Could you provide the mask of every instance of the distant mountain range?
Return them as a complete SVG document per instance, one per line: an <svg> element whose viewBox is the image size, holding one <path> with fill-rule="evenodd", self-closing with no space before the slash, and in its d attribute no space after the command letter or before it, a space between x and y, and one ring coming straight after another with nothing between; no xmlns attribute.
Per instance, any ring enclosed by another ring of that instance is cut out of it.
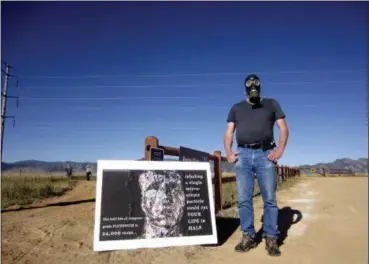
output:
<svg viewBox="0 0 369 264"><path fill-rule="evenodd" d="M25 172L38 172L42 173L59 172L65 172L65 168L67 167L67 164L71 164L74 173L80 173L85 172L86 166L90 165L92 170L95 172L96 170L97 164L92 162L75 162L71 161L51 162L42 161L34 160L25 160L12 163L2 163L2 171L5 172L11 171L18 172L20 171ZM368 172L368 158L362 158L355 160L347 158L342 158L329 163L321 163L310 165L303 165L298 168L303 168L308 171L310 167L311 168L339 169L348 169L356 173ZM222 162L222 168L223 172L234 172L234 165L226 162ZM164 159L167 161L175 161L179 159ZM213 165L211 161L211 167L213 171Z"/></svg>
<svg viewBox="0 0 369 264"><path fill-rule="evenodd" d="M347 158L343 158L341 159L336 159L335 161L328 163L319 163L312 165L305 165L299 166L299 168L303 168L303 170L308 170L311 168L318 168L320 169L325 168L323 169L338 170L343 169L350 170L355 173L368 173L368 158L362 158L354 160L352 159Z"/></svg>

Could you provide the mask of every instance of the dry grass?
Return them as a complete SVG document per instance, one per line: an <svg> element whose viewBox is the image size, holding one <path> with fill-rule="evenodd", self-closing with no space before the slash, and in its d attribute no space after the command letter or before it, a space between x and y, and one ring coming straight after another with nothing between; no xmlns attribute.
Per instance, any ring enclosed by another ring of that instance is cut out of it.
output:
<svg viewBox="0 0 369 264"><path fill-rule="evenodd" d="M235 176L235 172L223 172L222 175L222 177L230 177Z"/></svg>
<svg viewBox="0 0 369 264"><path fill-rule="evenodd" d="M223 200L223 209L220 213L221 217L239 218L239 216L236 204L237 204L237 192L234 188L235 183L228 183L223 185L223 191L225 187L226 188L228 188L223 193L223 199L227 199L225 198L228 197L228 200ZM289 179L284 182L279 182L278 185L278 191L284 190L289 188L298 183L302 178L303 177L294 177ZM256 180L255 185L254 196L255 196L259 197L260 191ZM232 200L230 199L232 194L233 196ZM229 206L232 205L232 207Z"/></svg>
<svg viewBox="0 0 369 264"><path fill-rule="evenodd" d="M4 175L3 173L1 184L1 208L4 209L12 205L23 205L30 204L36 200L55 196L59 196L63 194L67 191L72 189L75 185L76 181L74 180L69 181L65 176L61 177L55 176L49 176L44 174L36 175L38 174L20 176L15 174L16 175Z"/></svg>
<svg viewBox="0 0 369 264"><path fill-rule="evenodd" d="M236 182L232 182L230 183L226 183L222 184L222 206L225 207L229 207L237 203L238 198L237 195L237 187ZM290 187L296 183L302 177L294 177L289 179L284 182L279 182L278 185L278 190L282 190ZM257 181L255 178L254 196L259 195L260 193L260 189ZM233 176L236 174L229 173L225 175L223 172L223 177L228 177Z"/></svg>
<svg viewBox="0 0 369 264"><path fill-rule="evenodd" d="M369 176L368 173L355 173L355 176L358 177L368 177Z"/></svg>
<svg viewBox="0 0 369 264"><path fill-rule="evenodd" d="M223 183L222 186L222 201L223 207L226 207L234 205L237 201L238 200L237 193L237 187L236 182L232 182L228 183ZM258 183L255 179L254 194L255 195L257 195L260 191L258 184ZM223 174L223 177L226 177L235 176L235 174L232 175L230 172L227 176Z"/></svg>
<svg viewBox="0 0 369 264"><path fill-rule="evenodd" d="M2 173L2 177L6 176L7 177L16 177L14 176L23 177L50 177L63 178L67 179L66 173L64 172L48 172L50 173L44 172L34 172L14 171L7 171ZM76 179L77 180L82 179L86 179L86 177L85 173L74 173L72 179Z"/></svg>
<svg viewBox="0 0 369 264"><path fill-rule="evenodd" d="M322 175L317 173L302 173L301 176L304 177L322 177Z"/></svg>
<svg viewBox="0 0 369 264"><path fill-rule="evenodd" d="M354 175L344 174L331 174L333 175L327 174L327 176L331 177L368 177L368 174L366 173L355 173L355 175L353 176ZM301 174L302 177L322 177L322 175L317 173L308 173L304 174Z"/></svg>

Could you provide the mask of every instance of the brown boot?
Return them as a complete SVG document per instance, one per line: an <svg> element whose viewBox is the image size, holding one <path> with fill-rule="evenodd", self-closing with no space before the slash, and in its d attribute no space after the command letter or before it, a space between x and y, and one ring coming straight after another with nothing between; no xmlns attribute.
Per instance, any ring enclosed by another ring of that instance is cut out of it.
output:
<svg viewBox="0 0 369 264"><path fill-rule="evenodd" d="M266 249L269 255L272 256L280 256L281 254L277 241L277 238L273 237L265 237L266 247Z"/></svg>
<svg viewBox="0 0 369 264"><path fill-rule="evenodd" d="M236 245L235 250L237 252L246 252L253 248L254 248L257 246L255 241L249 234L245 233L243 233L242 237L239 243Z"/></svg>

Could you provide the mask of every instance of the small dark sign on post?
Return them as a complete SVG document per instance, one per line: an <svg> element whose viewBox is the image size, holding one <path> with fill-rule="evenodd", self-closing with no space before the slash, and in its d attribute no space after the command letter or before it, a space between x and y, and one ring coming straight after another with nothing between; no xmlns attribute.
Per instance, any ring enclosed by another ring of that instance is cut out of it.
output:
<svg viewBox="0 0 369 264"><path fill-rule="evenodd" d="M209 153L204 152L193 149L188 148L180 146L179 156L179 160L182 161L192 161L209 162Z"/></svg>
<svg viewBox="0 0 369 264"><path fill-rule="evenodd" d="M164 159L164 150L160 148L150 148L150 160L155 161L163 161Z"/></svg>

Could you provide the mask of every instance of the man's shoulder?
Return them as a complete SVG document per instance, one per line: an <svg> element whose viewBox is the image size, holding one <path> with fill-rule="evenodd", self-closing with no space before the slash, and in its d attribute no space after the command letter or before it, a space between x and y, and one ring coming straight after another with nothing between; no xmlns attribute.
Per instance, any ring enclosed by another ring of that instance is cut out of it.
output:
<svg viewBox="0 0 369 264"><path fill-rule="evenodd" d="M248 105L247 104L246 100L242 100L242 101L237 102L233 104L232 108L236 108L244 106Z"/></svg>
<svg viewBox="0 0 369 264"><path fill-rule="evenodd" d="M280 105L280 104L278 100L273 98L263 98L262 101L262 106L263 104L266 108L275 109L281 106Z"/></svg>
<svg viewBox="0 0 369 264"><path fill-rule="evenodd" d="M276 104L280 104L279 103L276 99L269 97L263 97L261 102L263 106L269 107L269 106L273 108ZM238 109L246 108L250 106L248 102L246 100L242 100L242 101L237 102L232 105L231 109L234 111Z"/></svg>
<svg viewBox="0 0 369 264"><path fill-rule="evenodd" d="M268 97L264 98L263 96L262 101L264 104L274 104L279 102L276 100L276 99Z"/></svg>

